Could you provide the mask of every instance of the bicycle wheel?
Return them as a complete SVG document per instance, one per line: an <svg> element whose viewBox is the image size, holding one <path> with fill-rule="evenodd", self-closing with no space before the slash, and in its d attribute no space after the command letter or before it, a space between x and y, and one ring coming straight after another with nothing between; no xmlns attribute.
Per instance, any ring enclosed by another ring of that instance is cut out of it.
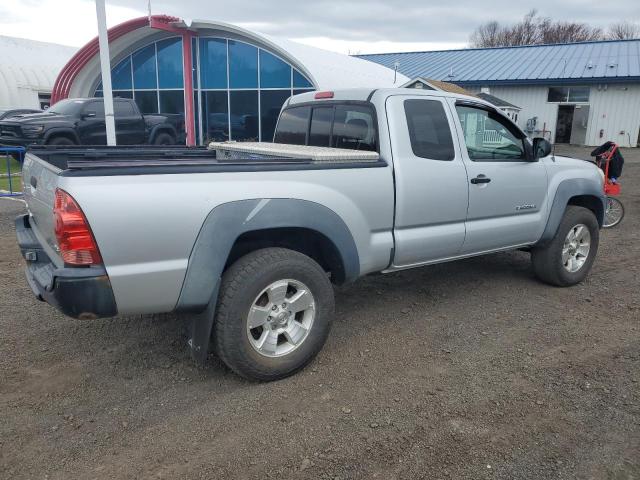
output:
<svg viewBox="0 0 640 480"><path fill-rule="evenodd" d="M603 226L603 228L611 228L617 226L621 222L623 218L625 213L623 204L616 198L612 197L607 197L606 204L606 208Z"/></svg>

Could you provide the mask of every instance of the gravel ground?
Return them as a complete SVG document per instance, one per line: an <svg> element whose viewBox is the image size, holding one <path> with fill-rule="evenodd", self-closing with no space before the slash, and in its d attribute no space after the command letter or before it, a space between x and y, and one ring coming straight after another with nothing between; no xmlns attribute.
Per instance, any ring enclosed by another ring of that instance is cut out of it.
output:
<svg viewBox="0 0 640 480"><path fill-rule="evenodd" d="M337 291L337 317L327 346L309 367L292 378L269 384L249 383L228 372L213 355L205 369L196 368L187 356L185 322L170 315L83 321L67 319L33 297L23 277L22 262L14 239L13 218L23 210L22 203L0 199L0 478L129 478L248 479L252 478L391 479L557 479L566 478L626 480L640 479L640 193L640 163L636 152L626 152L628 160L623 187L627 216L619 228L602 232L600 254L586 283L569 289L552 288L534 280L528 254L521 252L494 255L388 275L372 275Z"/></svg>

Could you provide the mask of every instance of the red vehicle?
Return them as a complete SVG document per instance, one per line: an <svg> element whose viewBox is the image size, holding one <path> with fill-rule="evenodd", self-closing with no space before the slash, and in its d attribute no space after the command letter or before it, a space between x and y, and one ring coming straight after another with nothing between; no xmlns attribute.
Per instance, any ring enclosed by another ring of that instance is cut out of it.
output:
<svg viewBox="0 0 640 480"><path fill-rule="evenodd" d="M608 142L592 152L592 155L596 157L596 163L604 172L605 177L604 186L604 192L607 198L607 201L603 228L611 228L618 225L622 221L625 211L622 203L617 197L621 191L621 186L618 179L622 169L623 159L619 152L619 147L616 143ZM612 162L617 162L619 163L612 167Z"/></svg>

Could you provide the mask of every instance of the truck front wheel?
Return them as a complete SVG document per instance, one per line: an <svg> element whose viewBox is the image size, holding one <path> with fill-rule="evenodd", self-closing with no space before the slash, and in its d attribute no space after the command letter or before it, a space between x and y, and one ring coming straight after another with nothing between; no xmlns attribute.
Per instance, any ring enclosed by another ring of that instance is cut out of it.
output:
<svg viewBox="0 0 640 480"><path fill-rule="evenodd" d="M263 381L277 380L291 375L306 366L322 348L328 336L334 311L333 289L326 273L314 260L298 252L282 248L267 248L252 252L236 261L223 275L213 335L216 353L229 368L247 379Z"/></svg>
<svg viewBox="0 0 640 480"><path fill-rule="evenodd" d="M534 272L537 277L546 283L562 287L571 286L581 282L586 278L596 257L599 243L599 228L597 220L593 212L583 207L569 205L566 210L555 235L549 244L542 247L533 248L531 253Z"/></svg>
<svg viewBox="0 0 640 480"><path fill-rule="evenodd" d="M54 137L47 141L46 144L52 146L73 146L77 144L74 141L67 137L61 136L57 136L59 137Z"/></svg>

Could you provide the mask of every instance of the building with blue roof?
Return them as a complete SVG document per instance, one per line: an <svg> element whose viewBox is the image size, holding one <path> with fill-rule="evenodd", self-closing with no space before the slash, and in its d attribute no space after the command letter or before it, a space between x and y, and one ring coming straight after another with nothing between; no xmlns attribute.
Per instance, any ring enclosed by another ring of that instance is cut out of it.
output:
<svg viewBox="0 0 640 480"><path fill-rule="evenodd" d="M598 145L609 139L625 146L637 146L640 142L640 39L614 41L598 41L562 44L417 52L360 55L359 57L393 69L410 78L426 78L454 83L475 93L483 92L500 98L522 109L518 117L518 124L532 136L544 136L554 142L590 145Z"/></svg>

